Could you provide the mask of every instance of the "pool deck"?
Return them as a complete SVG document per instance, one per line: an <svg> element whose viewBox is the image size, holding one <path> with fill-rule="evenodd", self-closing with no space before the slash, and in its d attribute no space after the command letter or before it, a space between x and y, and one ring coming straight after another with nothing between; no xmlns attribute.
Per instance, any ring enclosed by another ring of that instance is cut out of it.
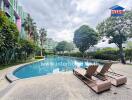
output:
<svg viewBox="0 0 132 100"><path fill-rule="evenodd" d="M132 65L124 65L117 63L119 64L114 64L113 63L112 68L114 71L127 76L128 80L127 84L119 87L114 87L113 85L110 91L107 91L100 94L97 94L94 92L77 78L72 74L72 72L59 73L51 75L36 77L27 79L19 80L16 81L12 83L11 84L5 81L4 76L10 69L7 69L2 72L1 70L0 73L1 77L3 77L1 81L0 82L0 100L131 100L132 96Z"/></svg>

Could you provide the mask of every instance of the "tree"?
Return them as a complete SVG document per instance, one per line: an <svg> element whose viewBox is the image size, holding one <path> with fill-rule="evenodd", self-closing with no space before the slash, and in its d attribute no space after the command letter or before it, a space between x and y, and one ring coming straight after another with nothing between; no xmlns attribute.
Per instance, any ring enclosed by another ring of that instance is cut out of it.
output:
<svg viewBox="0 0 132 100"><path fill-rule="evenodd" d="M30 15L29 13L26 18L25 20L24 18L23 28L24 26L24 28L27 32L30 37L31 33L31 29L33 21L33 20Z"/></svg>
<svg viewBox="0 0 132 100"><path fill-rule="evenodd" d="M19 41L20 47L19 51L20 49L20 53L22 53L23 52L26 56L26 58L32 54L34 54L35 49L36 45L34 44L35 43L29 40L20 39Z"/></svg>
<svg viewBox="0 0 132 100"><path fill-rule="evenodd" d="M62 41L58 43L55 49L57 50L55 51L62 52L64 53L65 50L66 52L66 48L67 42L66 41Z"/></svg>
<svg viewBox="0 0 132 100"><path fill-rule="evenodd" d="M33 23L31 29L32 29L32 33L31 31L33 41L34 41L37 45L39 37L39 33L37 32L37 28L36 23Z"/></svg>
<svg viewBox="0 0 132 100"><path fill-rule="evenodd" d="M74 50L74 46L73 43L71 43L67 42L65 47L66 49L66 51L72 52L70 51Z"/></svg>
<svg viewBox="0 0 132 100"><path fill-rule="evenodd" d="M105 20L97 26L97 29L100 34L100 36L103 36L101 37L105 36L109 39L109 43L115 43L118 48L119 48L120 54L120 58L122 63L124 64L126 63L125 58L124 51L123 53L123 48L122 44L126 42L128 38L132 37L132 12L128 11L123 15L125 16L117 17L110 17Z"/></svg>
<svg viewBox="0 0 132 100"><path fill-rule="evenodd" d="M58 43L54 51L55 52L63 52L64 54L64 51L69 51L69 52L73 50L74 49L74 45L73 44L66 41L62 41Z"/></svg>
<svg viewBox="0 0 132 100"><path fill-rule="evenodd" d="M26 30L30 38L31 37L34 41L36 43L38 39L38 35L37 28L36 24L31 17L30 14L28 14L26 19L24 19L23 28L24 26L25 32Z"/></svg>
<svg viewBox="0 0 132 100"><path fill-rule="evenodd" d="M42 27L39 31L40 36L41 48L41 56L43 56L43 47L44 43L46 40L47 33L45 29L43 28Z"/></svg>
<svg viewBox="0 0 132 100"><path fill-rule="evenodd" d="M74 39L73 40L77 48L79 48L79 50L83 55L84 56L85 51L89 49L89 47L94 46L96 44L97 44L99 38L97 37L99 36L97 32L93 31L95 30L86 25L81 26L80 28L75 31L74 35Z"/></svg>

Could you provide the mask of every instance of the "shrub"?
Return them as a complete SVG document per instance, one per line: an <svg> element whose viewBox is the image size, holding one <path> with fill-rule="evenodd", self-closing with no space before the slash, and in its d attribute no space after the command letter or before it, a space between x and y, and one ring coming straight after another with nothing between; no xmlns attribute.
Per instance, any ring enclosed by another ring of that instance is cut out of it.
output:
<svg viewBox="0 0 132 100"><path fill-rule="evenodd" d="M42 51L43 56L44 55L53 55L56 54L52 51L48 51L44 49ZM41 56L41 48L38 48L35 53L36 56Z"/></svg>
<svg viewBox="0 0 132 100"><path fill-rule="evenodd" d="M35 59L44 59L44 56L35 56Z"/></svg>
<svg viewBox="0 0 132 100"><path fill-rule="evenodd" d="M35 48L36 46L34 42L33 44L33 42L28 40L20 39L20 41L19 42L21 51L23 51L27 53L27 56L33 53L34 51L35 53Z"/></svg>
<svg viewBox="0 0 132 100"><path fill-rule="evenodd" d="M111 54L107 54L99 53L101 54L97 53L92 57L96 59L109 60L118 60L120 58L116 55Z"/></svg>
<svg viewBox="0 0 132 100"><path fill-rule="evenodd" d="M7 17L4 12L0 11L0 63L1 65L5 64L9 64L14 63L18 61L25 60L28 58L33 57L34 53L36 49L36 46L34 42L28 40L20 39L19 36L19 32L17 28L16 24L11 21Z"/></svg>
<svg viewBox="0 0 132 100"><path fill-rule="evenodd" d="M119 59L118 50L111 48L107 48L93 52L89 52L85 53L85 56L84 57L86 58L100 59L105 60L118 60ZM68 53L60 54L58 55L67 56L79 57L83 57L83 55L81 54L83 53L77 52L75 53Z"/></svg>
<svg viewBox="0 0 132 100"><path fill-rule="evenodd" d="M93 54L92 57L96 59L110 60L118 60L119 58L119 57L118 53L119 55L118 50L110 48L104 48L106 49L99 50L93 53L91 54Z"/></svg>
<svg viewBox="0 0 132 100"><path fill-rule="evenodd" d="M59 54L57 55L63 56L67 56L78 57L82 57L83 56L82 53L78 52L74 52L76 53L67 53Z"/></svg>
<svg viewBox="0 0 132 100"><path fill-rule="evenodd" d="M0 11L0 64L5 64L10 63L16 61L17 56L16 52L18 47L18 37L19 33L17 29L17 26L12 22L8 19L4 12Z"/></svg>
<svg viewBox="0 0 132 100"><path fill-rule="evenodd" d="M129 61L132 62L132 49L126 49L125 51L125 55L127 60L131 60Z"/></svg>
<svg viewBox="0 0 132 100"><path fill-rule="evenodd" d="M54 55L54 52L49 51L45 51L44 54L47 55Z"/></svg>

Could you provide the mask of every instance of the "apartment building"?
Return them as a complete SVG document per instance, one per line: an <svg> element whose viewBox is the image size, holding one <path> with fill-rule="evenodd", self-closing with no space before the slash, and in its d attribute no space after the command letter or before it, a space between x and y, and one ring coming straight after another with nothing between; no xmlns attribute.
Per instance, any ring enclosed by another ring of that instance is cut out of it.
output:
<svg viewBox="0 0 132 100"><path fill-rule="evenodd" d="M18 5L18 0L0 0L0 9L5 12L5 13L10 20L16 24L18 29L20 33L20 38L26 38L27 36L26 37L26 32L24 31L24 27L22 25L24 21L24 20L27 16L27 13L23 11L23 8L22 7Z"/></svg>
<svg viewBox="0 0 132 100"><path fill-rule="evenodd" d="M57 44L58 43L51 38L47 38L44 44L44 47L46 51L53 51Z"/></svg>

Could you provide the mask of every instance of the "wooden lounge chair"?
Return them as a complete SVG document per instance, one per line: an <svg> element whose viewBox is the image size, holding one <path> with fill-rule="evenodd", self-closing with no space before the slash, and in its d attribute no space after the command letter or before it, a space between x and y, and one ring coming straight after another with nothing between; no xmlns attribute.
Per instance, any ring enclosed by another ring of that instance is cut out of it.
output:
<svg viewBox="0 0 132 100"><path fill-rule="evenodd" d="M104 79L105 78L111 81L111 82L114 86L118 86L126 83L127 81L127 80L126 76L120 74L116 74L118 73L108 71L110 68L112 64L113 63L106 63L103 67L100 72L97 72L93 75L100 79Z"/></svg>
<svg viewBox="0 0 132 100"><path fill-rule="evenodd" d="M82 81L89 87L97 93L99 93L110 89L111 85L111 82L109 80L105 80L105 81L99 79L93 76L93 75L98 67L98 65L92 65L88 67L87 70L81 68L77 68L73 70L73 74L76 76Z"/></svg>

